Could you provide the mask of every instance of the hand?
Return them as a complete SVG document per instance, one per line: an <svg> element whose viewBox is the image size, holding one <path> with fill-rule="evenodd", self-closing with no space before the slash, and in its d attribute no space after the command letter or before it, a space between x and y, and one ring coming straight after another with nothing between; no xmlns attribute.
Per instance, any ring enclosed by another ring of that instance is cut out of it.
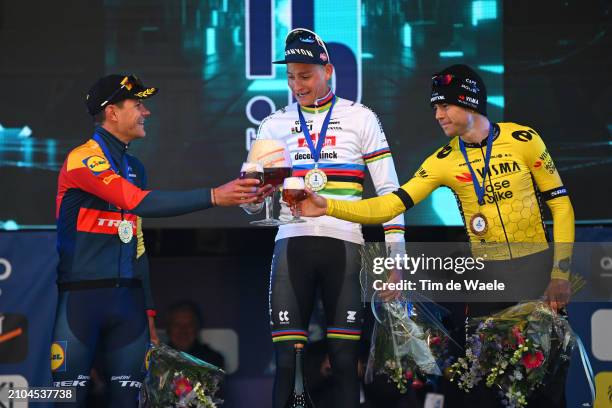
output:
<svg viewBox="0 0 612 408"><path fill-rule="evenodd" d="M255 202L259 203L263 202L268 196L272 195L275 191L275 187L271 185L268 184L263 187L258 189L258 198Z"/></svg>
<svg viewBox="0 0 612 408"><path fill-rule="evenodd" d="M386 290L379 291L379 296L382 301L386 302L398 299L401 295L402 290L392 290L388 289ZM402 272L395 269L391 270L387 279L387 283L399 283L402 279Z"/></svg>
<svg viewBox="0 0 612 408"><path fill-rule="evenodd" d="M259 192L265 189L258 189L259 181L258 179L236 179L214 189L213 190L214 198L216 206L230 206L255 202L260 199Z"/></svg>
<svg viewBox="0 0 612 408"><path fill-rule="evenodd" d="M327 200L323 197L315 193L308 189L304 189L307 195L305 200L299 202L295 208L292 208L292 215L297 216L318 217L326 214L327 206Z"/></svg>
<svg viewBox="0 0 612 408"><path fill-rule="evenodd" d="M571 293L571 285L568 280L560 279L551 279L551 280L544 294L544 299L553 310L557 311L562 308L568 304Z"/></svg>
<svg viewBox="0 0 612 408"><path fill-rule="evenodd" d="M158 345L160 342L159 338L158 338L156 330L154 317L150 316L146 316L148 317L148 323L150 335L150 340L152 344Z"/></svg>

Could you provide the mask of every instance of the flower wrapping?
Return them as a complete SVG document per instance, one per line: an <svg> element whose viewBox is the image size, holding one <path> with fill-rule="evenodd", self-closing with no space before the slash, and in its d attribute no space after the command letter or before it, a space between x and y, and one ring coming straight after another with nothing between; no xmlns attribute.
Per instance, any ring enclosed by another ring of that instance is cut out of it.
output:
<svg viewBox="0 0 612 408"><path fill-rule="evenodd" d="M157 345L151 345L145 363L147 371L139 397L139 408L215 408L222 404L222 400L214 398L225 373L221 369L188 354L174 349L161 343Z"/></svg>
<svg viewBox="0 0 612 408"><path fill-rule="evenodd" d="M366 367L365 382L370 383L374 381L374 377L381 376L385 377L396 386L401 393L407 392L409 386L416 390L436 382L436 377L442 376L453 360L449 352L449 342L453 341L442 323L443 317L448 315L448 311L424 296L416 293L410 295L402 294L399 299L387 302L377 300L375 292L370 302L376 319L372 334L369 357ZM390 248L384 243L370 243L361 251L362 267L360 279L364 298L372 279L388 279L389 275L377 275L372 272L373 259L388 256Z"/></svg>
<svg viewBox="0 0 612 408"><path fill-rule="evenodd" d="M509 408L518 408L527 406L527 398L539 387L547 383L564 364L568 364L575 341L575 336L566 318L552 311L544 302L538 301L522 302L490 316L472 319L468 325L468 332L473 332L466 340L466 355L450 367L452 378L462 390L468 392L483 380L488 387L497 387L503 404Z"/></svg>
<svg viewBox="0 0 612 408"><path fill-rule="evenodd" d="M426 384L434 382L435 378L441 376L451 362L448 351L450 337L433 310L438 306L434 304L418 303L414 304L398 300L377 304L380 311L376 312L377 320L374 326L370 351L366 371L366 383L372 382L375 376L380 375L388 377L389 381L393 382L401 393L405 393L410 385L414 389L422 388Z"/></svg>

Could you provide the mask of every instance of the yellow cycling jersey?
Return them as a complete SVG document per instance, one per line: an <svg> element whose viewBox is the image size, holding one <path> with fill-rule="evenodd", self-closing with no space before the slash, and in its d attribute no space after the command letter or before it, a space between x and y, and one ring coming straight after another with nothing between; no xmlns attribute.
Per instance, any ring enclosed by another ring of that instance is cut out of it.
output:
<svg viewBox="0 0 612 408"><path fill-rule="evenodd" d="M541 137L531 128L513 123L494 124L494 138L485 188L484 205L479 204L468 166L459 146L459 140L457 136L425 160L412 178L397 191L384 196L358 202L344 203L328 200L327 214L360 223L378 223L408 209L422 200L438 187L447 186L454 192L471 242L489 244L495 243L514 244L500 246L501 253L494 259L506 259L541 251L543 247L538 248L531 244L522 249L513 243L546 243L547 239L541 209L541 200L545 200L553 212L554 242L574 242L573 211L567 193L551 157ZM473 144L465 143L468 158L478 182L482 185L487 139L481 143Z"/></svg>

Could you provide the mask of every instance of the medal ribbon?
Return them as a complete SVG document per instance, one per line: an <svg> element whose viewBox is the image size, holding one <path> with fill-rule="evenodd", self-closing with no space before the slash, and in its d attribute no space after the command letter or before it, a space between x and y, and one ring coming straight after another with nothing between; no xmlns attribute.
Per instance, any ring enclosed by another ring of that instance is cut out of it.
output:
<svg viewBox="0 0 612 408"><path fill-rule="evenodd" d="M109 151L107 146L103 139L98 134L94 134L93 138L98 144L102 150L113 170L118 174L122 176L131 183L129 172L129 167L127 159L125 155L122 156L122 171L120 172L118 167Z"/></svg>
<svg viewBox="0 0 612 408"><path fill-rule="evenodd" d="M472 180L473 184L478 200L479 205L484 205L485 184L488 171L489 165L492 149L494 129L491 123L487 140L487 150L486 150L484 166L482 181L482 186L481 186L473 169L470 163L467 153L466 149L465 144L461 138L459 138L459 146L471 175Z"/></svg>
<svg viewBox="0 0 612 408"><path fill-rule="evenodd" d="M113 170L118 174L123 176L127 181L131 183L131 180L129 174L129 167L127 159L125 153L122 157L122 164L123 172L120 172L118 167L115 162L106 144L100 135L96 133L93 138L98 144L102 150ZM119 235L122 242L127 243L121 237L121 230L119 225L117 231ZM121 217L122 219L121 223L125 222L124 215L124 211L125 210L121 209ZM131 236L130 239L131 242Z"/></svg>
<svg viewBox="0 0 612 408"><path fill-rule="evenodd" d="M316 149L313 142L309 131L303 114L298 103L298 113L303 134L304 134L306 141L312 156L315 163L315 169L320 156L325 140L326 133L330 121L333 108L336 101L335 95L332 99L331 106L323 122L322 127L317 142Z"/></svg>

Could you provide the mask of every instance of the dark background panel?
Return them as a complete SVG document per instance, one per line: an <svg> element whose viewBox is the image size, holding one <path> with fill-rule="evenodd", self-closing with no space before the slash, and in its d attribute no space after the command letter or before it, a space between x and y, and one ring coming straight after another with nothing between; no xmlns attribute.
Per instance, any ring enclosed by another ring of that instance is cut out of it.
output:
<svg viewBox="0 0 612 408"><path fill-rule="evenodd" d="M245 9L242 1L91 0L62 2L61 6L47 2L0 2L0 87L3 95L0 112L0 181L5 199L0 200L0 222L14 220L21 225L54 224L57 171L68 151L91 136L91 121L84 111L83 98L89 86L97 77L110 72L136 72L148 83L161 87L161 93L147 102L153 113L147 123L147 138L132 145L133 151L147 166L151 188L180 189L219 185L234 177L246 155L246 129L255 127L244 114L248 101L259 94L271 98L278 109L288 102L281 69L267 90L253 91L245 73ZM440 1L436 2L363 0L361 18L362 102L379 113L394 154L399 179L406 182L423 159L447 140L435 122L429 106L429 77L443 66L464 61L479 68L496 103L489 103L490 119L512 121L532 126L542 134L569 190L578 220L609 221L611 193L606 179L611 169L612 104L608 77L612 64L610 35L611 1ZM249 218L236 208L202 212L188 216L146 221L149 228L248 227ZM409 225L444 225L449 220L427 200L408 213ZM281 12L289 7L289 0L275 1L275 54L279 55L286 28ZM476 4L482 5L481 16L494 12L494 17L474 20ZM441 57L441 51L462 51L463 57ZM315 29L330 29L315 15ZM31 137L18 137L25 125L31 130ZM405 27L410 26L410 47L406 46ZM368 183L366 197L373 193ZM456 211L451 200L448 211Z"/></svg>

